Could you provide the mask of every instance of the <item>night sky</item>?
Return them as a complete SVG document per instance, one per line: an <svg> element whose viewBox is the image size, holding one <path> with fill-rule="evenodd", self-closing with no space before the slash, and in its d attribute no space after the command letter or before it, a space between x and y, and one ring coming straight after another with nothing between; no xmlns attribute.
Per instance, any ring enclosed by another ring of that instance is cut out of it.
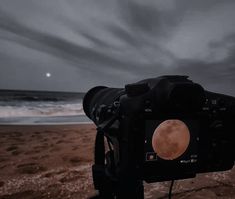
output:
<svg viewBox="0 0 235 199"><path fill-rule="evenodd" d="M74 91L83 92L96 85L102 85L118 87L122 87L127 83L131 83L146 78L169 74L189 75L192 80L201 84L207 89L218 92L235 95L235 0L229 0L108 0L0 0L0 89L17 89L63 91Z"/></svg>

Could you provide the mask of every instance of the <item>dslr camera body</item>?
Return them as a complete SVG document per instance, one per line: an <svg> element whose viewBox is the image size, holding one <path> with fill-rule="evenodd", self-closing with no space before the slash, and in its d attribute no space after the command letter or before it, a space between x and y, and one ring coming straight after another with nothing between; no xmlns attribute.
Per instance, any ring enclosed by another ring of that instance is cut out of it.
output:
<svg viewBox="0 0 235 199"><path fill-rule="evenodd" d="M155 182L182 179L195 177L197 173L220 171L228 170L232 168L234 164L234 146L235 98L230 96L207 91L200 85L189 80L187 76L161 76L156 78L146 79L133 84L126 85L125 88L109 88L101 86L95 87L87 92L82 103L86 114L97 126L97 133L95 147L95 163L92 168L93 172L93 179L95 187L99 191L103 198L144 198L143 193L143 181L150 182ZM107 143L103 142L106 137Z"/></svg>

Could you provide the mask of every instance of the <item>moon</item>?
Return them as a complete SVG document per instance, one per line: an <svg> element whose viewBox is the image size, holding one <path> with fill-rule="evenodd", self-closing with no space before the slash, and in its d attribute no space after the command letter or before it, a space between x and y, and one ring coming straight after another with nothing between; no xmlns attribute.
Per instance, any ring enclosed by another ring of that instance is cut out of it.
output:
<svg viewBox="0 0 235 199"><path fill-rule="evenodd" d="M47 72L49 73L46 73L46 77L49 77L47 78L51 77L51 73Z"/></svg>
<svg viewBox="0 0 235 199"><path fill-rule="evenodd" d="M164 121L156 128L152 137L152 146L155 153L161 158L165 160L172 160L176 159L182 155L187 149L190 141L190 133L188 128L184 122L180 120L174 119L170 119L172 120L166 120Z"/></svg>

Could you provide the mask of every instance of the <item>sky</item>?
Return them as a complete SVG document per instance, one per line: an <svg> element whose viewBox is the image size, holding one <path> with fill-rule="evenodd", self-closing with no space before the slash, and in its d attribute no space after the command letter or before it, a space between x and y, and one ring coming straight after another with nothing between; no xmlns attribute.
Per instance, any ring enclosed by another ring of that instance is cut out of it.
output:
<svg viewBox="0 0 235 199"><path fill-rule="evenodd" d="M114 87L122 87L126 84L135 82L146 78L164 75L189 75L191 79L209 90L235 96L235 0L146 0L40 0L0 0L0 89L16 89L85 92L92 87L98 85L104 85Z"/></svg>

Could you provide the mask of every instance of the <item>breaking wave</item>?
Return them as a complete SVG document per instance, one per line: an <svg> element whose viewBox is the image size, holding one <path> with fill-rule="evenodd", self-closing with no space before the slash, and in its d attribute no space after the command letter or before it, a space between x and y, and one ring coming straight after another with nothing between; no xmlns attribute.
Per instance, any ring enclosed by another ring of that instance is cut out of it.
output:
<svg viewBox="0 0 235 199"><path fill-rule="evenodd" d="M43 102L23 102L25 103L20 102L12 104L8 102L2 103L0 105L0 118L23 117L42 117L63 116L75 116L84 115L83 109L82 106L81 101L79 102L47 102L41 101Z"/></svg>

